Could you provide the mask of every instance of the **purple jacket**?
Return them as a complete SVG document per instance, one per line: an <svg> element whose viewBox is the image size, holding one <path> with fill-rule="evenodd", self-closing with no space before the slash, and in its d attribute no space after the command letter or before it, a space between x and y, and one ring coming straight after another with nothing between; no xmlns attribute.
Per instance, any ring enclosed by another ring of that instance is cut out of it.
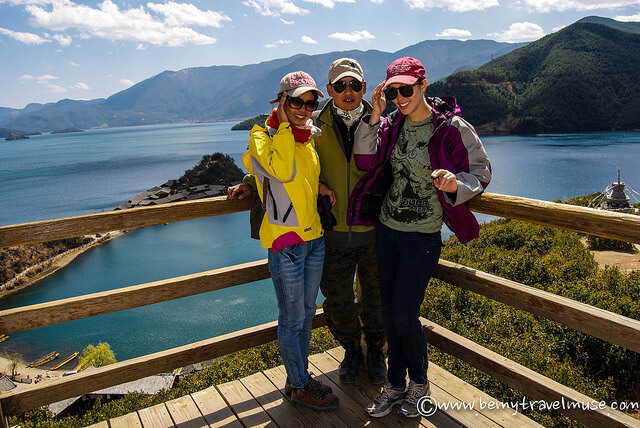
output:
<svg viewBox="0 0 640 428"><path fill-rule="evenodd" d="M491 167L488 157L480 140L473 127L460 116L460 110L454 97L428 99L433 109L433 121L435 129L430 139L428 147L432 169L446 169L456 174L458 189L456 194L444 193L438 190L437 194L443 209L445 223L456 235L461 243L467 243L479 235L479 224L464 202L485 190L491 179ZM362 120L356 132L354 149L355 159L358 168L368 171L355 187L349 205L349 211L352 215L354 225L376 225L381 206L392 179L391 167L389 160L405 118L397 109L377 125L368 125L368 116Z"/></svg>

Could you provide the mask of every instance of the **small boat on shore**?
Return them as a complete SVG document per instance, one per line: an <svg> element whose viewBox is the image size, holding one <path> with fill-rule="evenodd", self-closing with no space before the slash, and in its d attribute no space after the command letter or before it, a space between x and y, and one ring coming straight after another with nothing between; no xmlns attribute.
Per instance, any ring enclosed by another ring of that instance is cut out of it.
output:
<svg viewBox="0 0 640 428"><path fill-rule="evenodd" d="M3 334L1 335L0 336L0 343L6 341L9 337L9 335Z"/></svg>
<svg viewBox="0 0 640 428"><path fill-rule="evenodd" d="M53 360L59 356L58 352L53 351L48 354L33 361L26 366L29 367L37 367L42 365Z"/></svg>
<svg viewBox="0 0 640 428"><path fill-rule="evenodd" d="M55 366L50 369L52 370L56 370L60 368L70 362L75 358L78 356L79 352L75 352L63 361Z"/></svg>

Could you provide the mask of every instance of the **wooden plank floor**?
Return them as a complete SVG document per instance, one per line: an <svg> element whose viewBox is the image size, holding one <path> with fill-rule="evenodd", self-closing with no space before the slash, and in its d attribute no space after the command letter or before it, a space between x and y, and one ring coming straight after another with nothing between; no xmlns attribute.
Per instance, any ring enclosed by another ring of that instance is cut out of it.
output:
<svg viewBox="0 0 640 428"><path fill-rule="evenodd" d="M339 382L338 367L343 355L341 347L310 357L310 371L324 383L329 384L340 400L339 408L331 411L320 412L293 405L283 391L286 375L283 365L278 367L234 381L219 385L146 409L94 425L97 428L154 428L177 427L183 428L198 427L287 427L413 427L445 428L454 427L541 427L528 418L507 408L502 408L496 400L430 362L428 373L432 388L432 399L438 403L437 409L432 416L411 419L400 416L394 411L384 418L369 418L364 411L365 405L378 395L380 388L369 383L365 372L360 375L356 384L346 385Z"/></svg>

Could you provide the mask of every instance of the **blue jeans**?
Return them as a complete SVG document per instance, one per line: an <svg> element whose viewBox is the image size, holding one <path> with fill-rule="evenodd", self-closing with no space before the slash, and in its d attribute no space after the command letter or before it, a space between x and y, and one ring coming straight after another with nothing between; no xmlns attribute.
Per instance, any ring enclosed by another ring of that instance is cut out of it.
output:
<svg viewBox="0 0 640 428"><path fill-rule="evenodd" d="M279 307L278 328L278 345L291 386L295 389L304 388L309 381L307 372L308 368L308 357L312 325L312 321L316 311L316 301L322 274L325 250L324 238L321 237L303 244L297 244L283 248L274 253L270 248L268 252L268 263Z"/></svg>
<svg viewBox="0 0 640 428"><path fill-rule="evenodd" d="M432 233L404 232L395 230L378 223L376 227L377 249L382 301L382 311L387 335L388 349L388 380L395 389L405 387L405 378L408 371L409 379L420 384L426 383L428 362L427 343L424 331L419 321L420 309L428 283L437 266L442 245L440 232Z"/></svg>

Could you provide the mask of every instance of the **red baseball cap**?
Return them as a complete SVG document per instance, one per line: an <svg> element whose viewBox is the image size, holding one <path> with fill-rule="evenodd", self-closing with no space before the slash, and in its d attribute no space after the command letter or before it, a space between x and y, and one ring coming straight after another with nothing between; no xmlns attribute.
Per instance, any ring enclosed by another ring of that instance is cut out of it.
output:
<svg viewBox="0 0 640 428"><path fill-rule="evenodd" d="M426 79L426 72L424 67L420 61L411 57L401 57L391 63L387 70L387 76L385 86L385 88L394 83L414 84L420 77Z"/></svg>

